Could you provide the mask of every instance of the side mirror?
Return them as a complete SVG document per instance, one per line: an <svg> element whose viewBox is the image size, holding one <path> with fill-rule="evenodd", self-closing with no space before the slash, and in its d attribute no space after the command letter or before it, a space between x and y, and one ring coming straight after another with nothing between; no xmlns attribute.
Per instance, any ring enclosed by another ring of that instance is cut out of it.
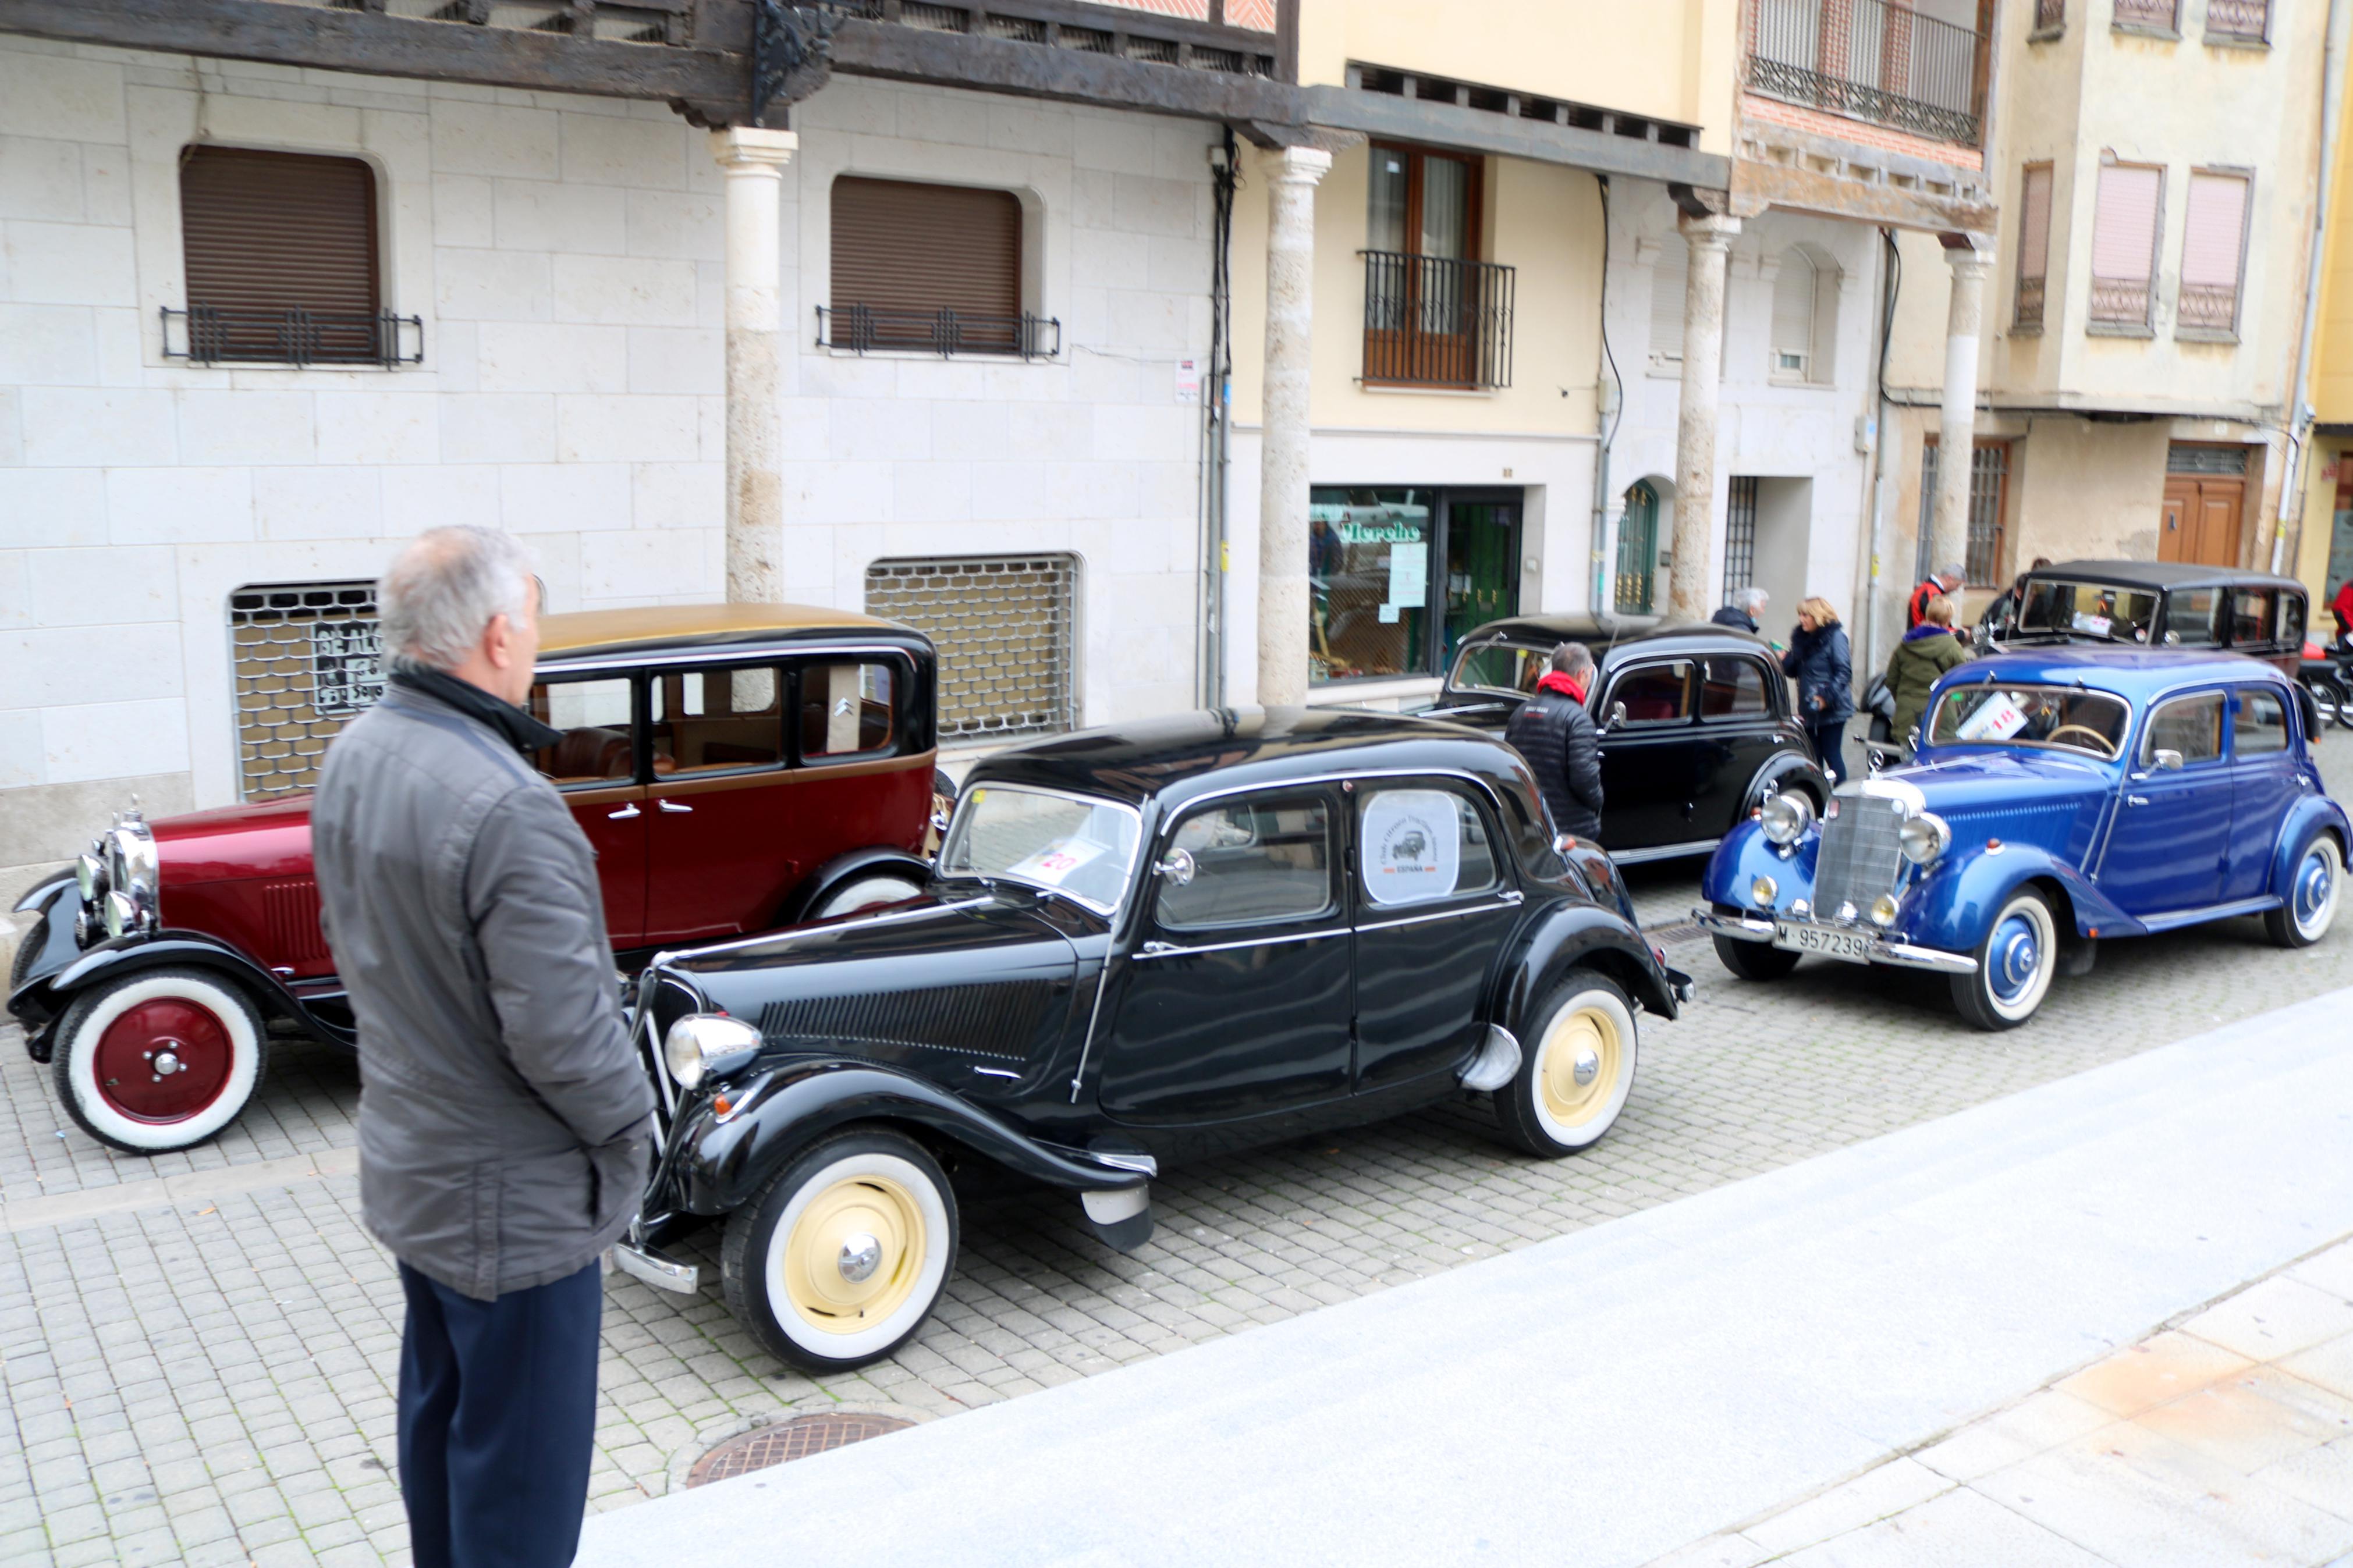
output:
<svg viewBox="0 0 2353 1568"><path fill-rule="evenodd" d="M1160 859L1155 868L1157 874L1171 886L1181 887L1188 885L1195 878L1197 868L1193 855L1186 848L1176 847L1171 849Z"/></svg>
<svg viewBox="0 0 2353 1568"><path fill-rule="evenodd" d="M2184 757L2180 751L2169 748L2158 748L2154 751L2152 756L2152 768L2158 772L2167 772L2180 771L2184 764Z"/></svg>
<svg viewBox="0 0 2353 1568"><path fill-rule="evenodd" d="M1621 701L1615 701L1610 706L1606 716L1604 725L1604 730L1613 730L1625 724L1628 721L1628 712L1625 703Z"/></svg>

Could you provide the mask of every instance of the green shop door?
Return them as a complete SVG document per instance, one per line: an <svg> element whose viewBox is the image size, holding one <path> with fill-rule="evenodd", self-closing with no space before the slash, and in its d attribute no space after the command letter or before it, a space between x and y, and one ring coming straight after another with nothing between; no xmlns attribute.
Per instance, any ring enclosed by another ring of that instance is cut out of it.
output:
<svg viewBox="0 0 2353 1568"><path fill-rule="evenodd" d="M1651 614L1654 601L1654 574L1657 559L1658 496L1648 482L1637 482L1628 489L1620 531L1613 607L1620 614Z"/></svg>
<svg viewBox="0 0 2353 1568"><path fill-rule="evenodd" d="M1482 624L1518 613L1522 502L1517 492L1492 497L1451 491L1444 497L1443 518L1446 564L1443 644L1439 669L1451 669L1454 653L1463 637Z"/></svg>

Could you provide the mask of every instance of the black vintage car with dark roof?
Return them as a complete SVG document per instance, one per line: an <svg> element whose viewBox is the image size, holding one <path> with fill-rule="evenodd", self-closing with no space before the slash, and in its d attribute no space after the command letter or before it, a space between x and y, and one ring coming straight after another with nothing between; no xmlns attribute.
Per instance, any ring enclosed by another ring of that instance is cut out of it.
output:
<svg viewBox="0 0 2353 1568"><path fill-rule="evenodd" d="M2022 594L2004 594L1981 616L1976 634L1979 652L2068 643L2232 651L2261 659L2295 679L2301 669L2309 619L2309 591L2295 579L2264 572L2181 562L2080 560L2042 566L2027 573Z"/></svg>
<svg viewBox="0 0 2353 1568"><path fill-rule="evenodd" d="M1504 1139L1542 1158L1588 1148L1613 1125L1635 1081L1638 1008L1672 1017L1690 984L1645 942L1607 855L1551 839L1527 767L1509 746L1461 726L1394 715L1245 709L1038 740L983 760L970 773L925 895L887 910L656 959L638 980L632 1025L659 1085L665 1143L620 1266L659 1286L692 1291L696 1271L657 1250L688 1227L723 1218L723 1279L730 1308L781 1359L819 1372L882 1357L916 1330L941 1295L957 1248L952 1171L996 1167L1074 1194L1098 1237L1122 1249L1149 1239L1148 1184L1161 1164L1372 1121L1466 1094L1491 1108Z"/></svg>
<svg viewBox="0 0 2353 1568"><path fill-rule="evenodd" d="M1567 615L1516 616L1479 626L1463 639L1438 700L1426 713L1500 733L1547 668L1554 647L1567 640L1589 646L1599 670L1588 707L1602 730L1603 845L1621 863L1704 852L1771 794L1785 788L1803 794L1818 814L1831 795L1772 648L1764 639L1719 625L1662 625L1652 618Z"/></svg>

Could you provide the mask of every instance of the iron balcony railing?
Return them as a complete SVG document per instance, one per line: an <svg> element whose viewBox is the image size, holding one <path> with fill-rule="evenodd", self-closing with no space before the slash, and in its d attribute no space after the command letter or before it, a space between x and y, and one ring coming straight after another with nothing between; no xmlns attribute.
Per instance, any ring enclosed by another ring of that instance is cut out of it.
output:
<svg viewBox="0 0 2353 1568"><path fill-rule="evenodd" d="M1752 33L1745 73L1746 87L1759 93L1912 132L1932 140L1977 146L1980 140L1988 39L1975 30L1924 16L1889 0L1753 0Z"/></svg>
<svg viewBox="0 0 2353 1568"><path fill-rule="evenodd" d="M2017 327L2041 327L2044 321L2046 279L2042 277L2023 277L2018 279L2014 321Z"/></svg>
<svg viewBox="0 0 2353 1568"><path fill-rule="evenodd" d="M1516 268L1501 264L1366 249L1364 359L1362 379L1368 384L1482 389L1507 387L1511 383Z"/></svg>
<svg viewBox="0 0 2353 1568"><path fill-rule="evenodd" d="M2149 317L2150 287L2148 279L2116 279L2093 276L2089 304L2090 320L2098 325L2147 328Z"/></svg>
<svg viewBox="0 0 2353 1568"><path fill-rule="evenodd" d="M2116 0L2113 25L2125 27L2140 27L2169 32L2178 31L2179 0Z"/></svg>
<svg viewBox="0 0 2353 1568"><path fill-rule="evenodd" d="M2235 331L2238 288L2235 284L2208 284L2182 283L2179 289L2176 319L2177 328L2200 332L2224 334Z"/></svg>
<svg viewBox="0 0 2353 1568"><path fill-rule="evenodd" d="M904 350L954 355L1017 355L1024 359L1053 358L1061 352L1061 330L1059 319L1041 319L1026 311L1017 316L972 313L944 308L930 310L888 309L860 303L835 307L817 306L818 346L863 353L875 350Z"/></svg>
<svg viewBox="0 0 2353 1568"><path fill-rule="evenodd" d="M2208 0L2205 27L2207 37L2257 43L2267 42L2271 10L2270 0Z"/></svg>
<svg viewBox="0 0 2353 1568"><path fill-rule="evenodd" d="M2038 32L2052 32L2063 28L2065 18L2065 0L2036 0L2034 28Z"/></svg>
<svg viewBox="0 0 2353 1568"><path fill-rule="evenodd" d="M201 364L234 363L309 365L374 365L386 369L423 363L422 318L388 312L317 312L300 309L265 310L193 305L184 311L162 307L163 355ZM415 353L405 353L405 333L414 333Z"/></svg>

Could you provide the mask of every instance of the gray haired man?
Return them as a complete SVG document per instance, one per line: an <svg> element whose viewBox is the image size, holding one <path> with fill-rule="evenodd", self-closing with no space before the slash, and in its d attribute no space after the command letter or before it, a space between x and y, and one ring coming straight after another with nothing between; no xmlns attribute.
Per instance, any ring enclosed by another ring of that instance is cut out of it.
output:
<svg viewBox="0 0 2353 1568"><path fill-rule="evenodd" d="M1711 617L1712 624L1727 626L1754 635L1759 633L1762 616L1769 602L1770 595L1759 586L1749 585L1742 587L1733 597L1732 602L1718 609Z"/></svg>
<svg viewBox="0 0 2353 1568"><path fill-rule="evenodd" d="M381 584L382 631L393 669L385 696L331 747L311 818L324 929L356 1018L364 1088L358 1121L363 1220L397 1259L407 1304L398 1389L399 1471L417 1568L555 1568L575 1557L593 1440L602 1290L597 1258L629 1222L648 1170L652 1089L625 1039L592 850L562 799L522 754L561 738L518 706L531 693L538 637L538 585L513 539L485 529L428 531L403 552Z"/></svg>

